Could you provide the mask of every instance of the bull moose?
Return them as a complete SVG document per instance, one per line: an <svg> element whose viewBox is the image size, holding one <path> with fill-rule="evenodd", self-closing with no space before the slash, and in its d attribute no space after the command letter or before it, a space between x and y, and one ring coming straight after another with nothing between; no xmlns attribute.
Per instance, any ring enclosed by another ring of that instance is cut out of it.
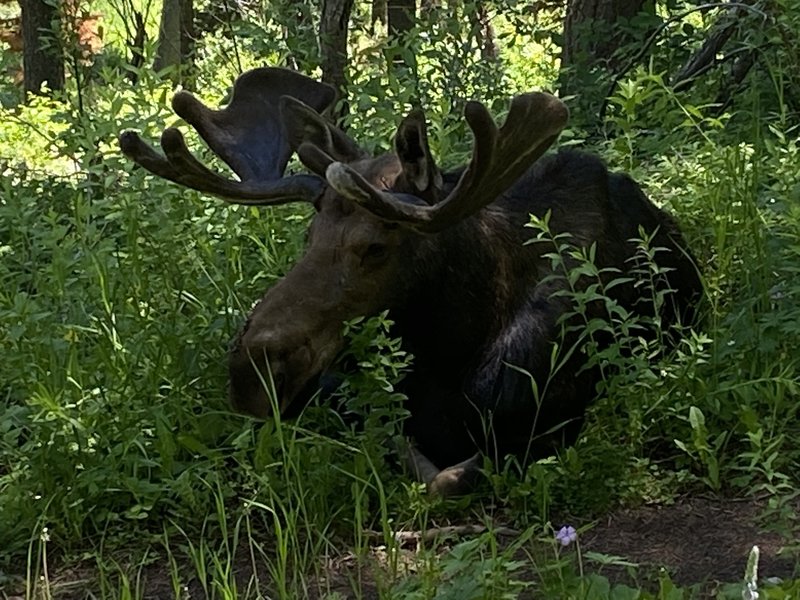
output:
<svg viewBox="0 0 800 600"><path fill-rule="evenodd" d="M544 92L514 96L504 123L499 129L482 103L468 102L464 115L474 137L471 159L464 169L441 173L430 153L424 113L414 109L399 123L392 152L373 158L323 116L336 99L334 88L292 71L270 67L251 70L237 78L227 107L213 111L185 90L174 95L173 108L238 176L238 180L213 172L191 154L179 130L168 127L161 136L162 155L129 130L119 136L123 152L144 168L161 177L238 204L273 205L300 201L313 203L316 212L308 231L308 249L292 270L255 305L234 342L229 358L230 400L234 408L265 419L275 407L287 415L306 404L343 347L342 323L388 309L404 345L414 356L413 368L402 383L410 411L405 433L414 441L407 451L419 477L441 495L462 492L474 478L481 455L538 458L576 440L587 405L596 396L600 370L588 367L585 353L574 351L554 370L552 358L555 345L568 349L581 335L563 322L573 309L562 278L554 277L549 245L525 243L533 234L524 228L531 215L547 216L552 233L568 233L576 247L593 248L596 267L620 281L634 269L637 236L650 235L669 300L658 308L664 328L680 319L690 320L702 288L698 273L673 219L651 203L631 177L609 172L600 159L567 149L542 158L568 121L565 103ZM629 280L608 290L612 300L628 311L652 314L656 309ZM309 173L283 174L294 152ZM604 310L602 301L588 305L594 315Z"/></svg>

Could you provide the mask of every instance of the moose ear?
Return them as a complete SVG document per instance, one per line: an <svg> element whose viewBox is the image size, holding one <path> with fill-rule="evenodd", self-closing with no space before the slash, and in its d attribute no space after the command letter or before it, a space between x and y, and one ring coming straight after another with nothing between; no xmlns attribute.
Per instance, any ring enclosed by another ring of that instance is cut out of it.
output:
<svg viewBox="0 0 800 600"><path fill-rule="evenodd" d="M363 150L341 130L329 122L315 110L296 98L289 96L283 96L280 102L280 111L284 121L290 147L299 154L300 158L308 168L317 173L324 176L325 168L321 163L335 161L350 162L364 156ZM316 159L308 162L304 159L313 155ZM315 148L313 153L309 151L311 147ZM322 157L330 157L330 161ZM304 151L299 151L302 145Z"/></svg>
<svg viewBox="0 0 800 600"><path fill-rule="evenodd" d="M442 188L442 177L431 154L428 142L426 125L424 113L420 110L414 110L405 117L399 126L394 141L395 151L401 163L404 177L407 184L412 187L411 193L419 196L429 201L435 201L436 192Z"/></svg>

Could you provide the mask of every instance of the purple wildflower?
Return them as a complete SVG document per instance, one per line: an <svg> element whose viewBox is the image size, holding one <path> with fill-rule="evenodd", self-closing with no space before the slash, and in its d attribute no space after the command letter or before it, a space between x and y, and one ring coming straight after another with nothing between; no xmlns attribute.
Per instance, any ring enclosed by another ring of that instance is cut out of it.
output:
<svg viewBox="0 0 800 600"><path fill-rule="evenodd" d="M563 526L556 534L556 540L560 542L562 546L566 547L571 543L577 541L577 533L574 527L570 526Z"/></svg>

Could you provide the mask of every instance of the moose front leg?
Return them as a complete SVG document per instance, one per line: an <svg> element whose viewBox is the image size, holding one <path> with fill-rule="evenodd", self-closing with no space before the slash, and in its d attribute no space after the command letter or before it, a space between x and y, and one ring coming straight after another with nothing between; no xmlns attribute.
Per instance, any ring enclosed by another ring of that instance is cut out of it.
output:
<svg viewBox="0 0 800 600"><path fill-rule="evenodd" d="M461 462L441 470L411 443L406 441L401 452L402 457L407 469L417 481L424 483L431 494L444 498L463 495L473 491L480 477L482 462L480 452Z"/></svg>
<svg viewBox="0 0 800 600"><path fill-rule="evenodd" d="M440 471L426 486L430 493L444 498L464 495L475 490L480 479L483 460L479 452L470 458Z"/></svg>

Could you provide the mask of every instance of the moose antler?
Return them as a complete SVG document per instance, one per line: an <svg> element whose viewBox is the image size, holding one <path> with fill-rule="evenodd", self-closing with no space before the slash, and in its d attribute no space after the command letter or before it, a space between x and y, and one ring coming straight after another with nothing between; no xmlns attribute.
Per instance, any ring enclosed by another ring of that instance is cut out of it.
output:
<svg viewBox="0 0 800 600"><path fill-rule="evenodd" d="M188 92L182 91L174 96L172 104L174 111L195 128L208 145L240 177L238 181L213 172L196 159L189 150L180 131L168 127L161 136L162 155L142 140L136 132L124 131L118 139L123 153L152 173L191 188L220 196L231 202L246 204L277 204L300 200L312 200L325 184L319 177L312 175L282 176L293 150L280 108L281 97L294 98L318 112L322 112L332 104L336 95L332 87L285 69L267 67L252 70L240 75L235 81L230 103L220 111L210 109Z"/></svg>
<svg viewBox="0 0 800 600"><path fill-rule="evenodd" d="M544 93L529 93L514 97L506 121L499 130L484 105L475 101L469 102L465 109L465 117L474 135L474 142L471 160L456 186L445 199L431 206L419 200L409 202L408 194L395 194L377 189L351 168L339 162L332 162L327 168L326 177L331 186L344 196L360 204L378 216L387 220L406 223L421 231L430 232L440 231L476 212L493 201L510 187L547 149L553 143L568 120L568 109L559 99Z"/></svg>

